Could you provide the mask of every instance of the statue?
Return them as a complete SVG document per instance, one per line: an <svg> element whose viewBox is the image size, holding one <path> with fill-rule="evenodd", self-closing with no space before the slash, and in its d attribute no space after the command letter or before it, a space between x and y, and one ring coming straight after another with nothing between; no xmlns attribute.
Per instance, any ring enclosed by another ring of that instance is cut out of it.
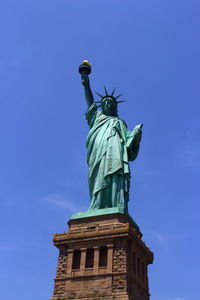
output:
<svg viewBox="0 0 200 300"><path fill-rule="evenodd" d="M127 214L128 212L129 191L131 174L130 173L129 161L135 160L138 154L139 150L142 133L141 129L143 125L141 124L137 125L132 132L128 130L126 123L118 117L118 103L125 101L116 101L122 95L114 96L115 88L110 95L105 87L105 95L103 96L97 93L101 99L100 101L95 101L90 87L89 76L88 76L91 72L91 66L88 61L83 61L79 68L79 70L84 88L85 96L88 107L85 117L90 128L86 143L87 147L88 178L91 203L89 209L89 210L93 210L109 208L117 208L119 212ZM98 107L101 107L102 111L98 110Z"/></svg>

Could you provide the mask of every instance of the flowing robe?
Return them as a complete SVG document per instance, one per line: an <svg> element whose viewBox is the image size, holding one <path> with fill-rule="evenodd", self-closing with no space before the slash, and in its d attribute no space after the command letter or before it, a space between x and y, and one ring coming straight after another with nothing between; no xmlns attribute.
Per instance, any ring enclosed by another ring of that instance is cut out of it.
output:
<svg viewBox="0 0 200 300"><path fill-rule="evenodd" d="M111 207L118 207L120 212L124 213L128 212L127 204L129 199L130 173L129 160L134 160L137 156L139 150L139 146L135 147L133 145L135 135L135 131L131 132L128 129L124 121L118 117L108 116L99 111L95 103L93 103L88 109L85 116L88 122L90 129L87 139L87 153L88 173L88 177L91 203L90 208L91 210Z"/></svg>

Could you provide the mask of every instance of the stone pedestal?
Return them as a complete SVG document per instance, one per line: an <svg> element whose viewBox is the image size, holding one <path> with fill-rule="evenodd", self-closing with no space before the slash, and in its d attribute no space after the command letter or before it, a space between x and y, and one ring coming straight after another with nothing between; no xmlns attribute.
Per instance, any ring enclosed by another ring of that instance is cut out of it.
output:
<svg viewBox="0 0 200 300"><path fill-rule="evenodd" d="M69 228L68 232L60 234L55 234L53 240L55 245L59 250L58 266L55 281L54 293L51 300L79 300L77 299L89 300L149 300L149 292L148 283L147 266L153 262L153 254L141 239L142 235L135 223L127 216L119 213L107 215L90 217L77 219L73 219L68 222Z"/></svg>

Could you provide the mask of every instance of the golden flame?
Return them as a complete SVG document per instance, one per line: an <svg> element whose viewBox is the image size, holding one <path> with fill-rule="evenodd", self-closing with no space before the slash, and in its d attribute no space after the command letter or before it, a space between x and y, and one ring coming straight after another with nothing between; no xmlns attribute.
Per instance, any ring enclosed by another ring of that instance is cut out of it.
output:
<svg viewBox="0 0 200 300"><path fill-rule="evenodd" d="M91 65L88 60L83 60L82 64L84 64L90 66L91 66Z"/></svg>

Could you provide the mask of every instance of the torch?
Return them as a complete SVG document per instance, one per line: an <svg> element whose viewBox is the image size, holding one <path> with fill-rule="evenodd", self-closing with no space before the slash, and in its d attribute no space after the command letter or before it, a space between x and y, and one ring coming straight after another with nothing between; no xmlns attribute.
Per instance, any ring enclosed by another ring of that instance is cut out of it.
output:
<svg viewBox="0 0 200 300"><path fill-rule="evenodd" d="M91 66L88 60L84 60L79 67L79 72L81 75L81 77L83 85L86 85L89 79L88 80L88 76L91 72Z"/></svg>
<svg viewBox="0 0 200 300"><path fill-rule="evenodd" d="M88 60L84 60L79 67L79 72L82 76L83 73L86 73L88 76L91 72L91 66Z"/></svg>

